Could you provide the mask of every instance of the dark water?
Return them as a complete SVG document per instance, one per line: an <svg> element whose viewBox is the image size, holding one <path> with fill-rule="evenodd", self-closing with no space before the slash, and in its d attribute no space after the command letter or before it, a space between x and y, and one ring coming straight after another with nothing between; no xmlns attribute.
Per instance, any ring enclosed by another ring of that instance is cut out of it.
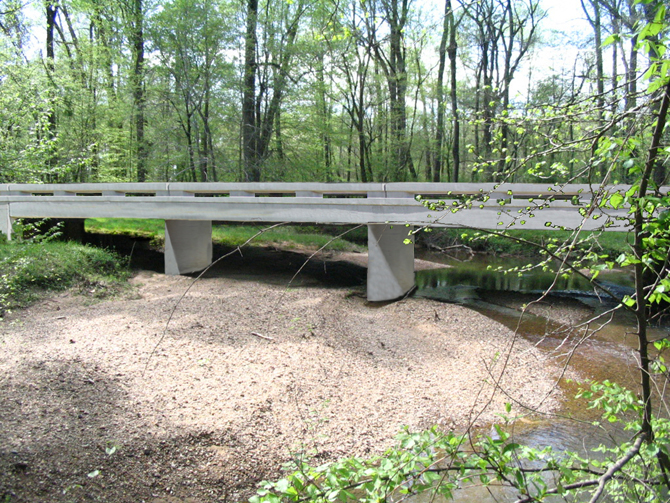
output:
<svg viewBox="0 0 670 503"><path fill-rule="evenodd" d="M615 299L593 288L585 279L574 275L567 278L558 278L550 271L535 270L519 274L515 272L494 272L499 265L508 270L524 266L527 262L505 258L477 257L467 262L451 261L432 254L420 257L428 260L448 263L451 268L416 272L417 296L462 304L504 324L544 350L557 355L568 352L577 336L573 334L569 338L552 323L543 317L524 314L521 324L519 311L506 306L511 298L521 303L536 299L551 287L552 295L543 300L548 305L560 301L562 305L588 306L596 313L603 313L616 305ZM540 447L550 446L557 451L569 450L585 454L600 444L611 444L615 438L627 438L622 430L596 428L589 423L598 418L597 412L587 409L585 402L573 398L581 385L563 381L560 386L567 398L556 416L525 419L509 427L516 441L528 445ZM570 360L570 365L581 379L598 381L611 380L635 390L639 379L635 363L634 318L625 312L618 313L590 326L599 330L583 341ZM633 276L626 272L609 272L601 277L602 283L615 298L632 292ZM457 501L496 501L484 489L470 488L458 496ZM668 328L652 328L652 337L667 336ZM516 494L496 494L502 500L515 499Z"/></svg>
<svg viewBox="0 0 670 503"><path fill-rule="evenodd" d="M446 296L445 300L452 294L456 300L462 295L471 296L474 290L525 293L541 293L551 287L553 294L561 296L570 296L577 295L584 298L607 296L600 290L594 289L586 279L574 273L566 278L557 276L551 271L536 268L525 272L514 272L515 267L520 270L529 264L528 260L482 256L476 256L467 261L458 261L446 259L442 256L434 254L426 254L421 257L436 262L442 262L452 267L442 269L421 271L416 274L416 283L422 295L427 297L433 294ZM631 274L624 272L609 272L600 280L604 288L619 296L632 291L633 282ZM503 272L497 272L498 267L503 268ZM465 291L472 292L466 295Z"/></svg>

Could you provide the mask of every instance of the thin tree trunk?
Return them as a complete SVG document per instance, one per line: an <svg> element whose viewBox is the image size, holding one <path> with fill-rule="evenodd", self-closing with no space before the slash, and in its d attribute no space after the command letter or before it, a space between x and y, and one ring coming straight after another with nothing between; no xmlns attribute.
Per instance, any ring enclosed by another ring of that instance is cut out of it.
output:
<svg viewBox="0 0 670 503"><path fill-rule="evenodd" d="M55 68L54 33L56 25L56 19L58 8L57 3L47 0L45 7L46 9L46 68L50 79L53 79ZM46 162L48 168L50 181L54 182L58 182L59 178L55 170L57 164L57 160L55 148L53 144L56 138L57 130L57 123L53 97L52 97L47 114L47 138L49 142L48 151ZM53 89L50 93L53 95Z"/></svg>
<svg viewBox="0 0 670 503"><path fill-rule="evenodd" d="M453 125L452 138L452 148L451 148L453 163L453 174L452 181L456 183L459 181L460 161L460 116L457 97L457 55L456 26L454 18L454 12L451 4L451 0L446 0L448 9L449 31L449 38L448 55L450 62L450 95Z"/></svg>
<svg viewBox="0 0 670 503"><path fill-rule="evenodd" d="M258 12L258 0L247 0L247 18L245 40L244 76L243 91L242 115L244 174L246 182L258 182L261 178L258 150L258 129L256 105L256 77L257 65L256 61L257 39L256 31Z"/></svg>
<svg viewBox="0 0 670 503"><path fill-rule="evenodd" d="M324 53L319 52L316 71L317 83L317 95L316 97L318 114L321 116L321 124L322 130L320 135L321 139L326 181L331 181L331 169L332 159L330 131L330 113L326 98L326 88L324 70Z"/></svg>
<svg viewBox="0 0 670 503"><path fill-rule="evenodd" d="M148 153L145 141L145 125L146 121L145 114L146 101L144 85L144 56L144 16L142 0L133 0L132 9L133 9L131 23L131 40L133 59L133 94L135 110L135 128L137 148L137 181L142 182L146 181L147 173L147 167L146 165Z"/></svg>
<svg viewBox="0 0 670 503"><path fill-rule="evenodd" d="M445 111L446 105L444 101L443 84L446 65L447 47L447 43L449 36L449 13L451 9L451 4L450 0L445 0L445 9L443 21L443 30L440 42L439 51L439 59L436 89L436 97L437 113L436 124L435 145L433 155L433 161L432 182L439 182L441 177L443 162L443 145L445 129Z"/></svg>
<svg viewBox="0 0 670 503"><path fill-rule="evenodd" d="M588 10L583 0L581 0L582 8L586 16L594 31L594 47L596 58L596 90L597 94L596 98L597 114L598 122L602 123L603 119L604 105L604 73L602 45L601 13L600 8L600 0L588 0L593 8L593 16Z"/></svg>

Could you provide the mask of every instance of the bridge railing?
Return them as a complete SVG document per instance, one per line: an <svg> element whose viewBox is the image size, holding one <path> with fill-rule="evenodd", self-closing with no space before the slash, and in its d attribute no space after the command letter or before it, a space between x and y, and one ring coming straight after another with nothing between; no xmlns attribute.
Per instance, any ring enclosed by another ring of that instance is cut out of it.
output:
<svg viewBox="0 0 670 503"><path fill-rule="evenodd" d="M499 206L501 201L507 201L511 204L518 202L522 204L538 199L542 201L552 200L552 207L570 207L586 205L591 202L594 192L602 190L624 192L631 186L621 185L601 187L583 184L560 185L542 184L443 183L86 183L78 184L0 184L0 197L51 196L159 197L292 197L390 199L407 199L440 200L457 202L469 197L477 198L483 206Z"/></svg>

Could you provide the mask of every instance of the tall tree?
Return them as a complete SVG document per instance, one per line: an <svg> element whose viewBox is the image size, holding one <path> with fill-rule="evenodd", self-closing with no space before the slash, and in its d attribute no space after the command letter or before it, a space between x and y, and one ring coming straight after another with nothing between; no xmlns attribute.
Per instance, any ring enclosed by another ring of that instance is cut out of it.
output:
<svg viewBox="0 0 670 503"><path fill-rule="evenodd" d="M132 90L134 113L134 125L136 160L136 180L141 183L147 179L147 167L148 149L145 137L146 116L145 61L145 6L143 0L121 0L125 19L132 61L132 70L130 79Z"/></svg>
<svg viewBox="0 0 670 503"><path fill-rule="evenodd" d="M266 0L264 16L260 17L258 0L247 0L242 102L242 125L244 168L244 179L248 181L260 181L263 173L263 164L270 155L270 147L286 92L295 52L295 44L300 24L308 6L306 1L272 3L276 0ZM260 18L263 22L263 45L259 47L257 31Z"/></svg>
<svg viewBox="0 0 670 503"><path fill-rule="evenodd" d="M46 162L50 179L49 181L57 182L58 178L56 171L58 161L55 146L57 131L57 123L55 105L55 86L54 82L55 64L55 40L54 36L56 31L58 6L57 1L48 0L45 2L46 22L46 71L50 81L50 97L49 110L47 114L47 123L46 134L50 152Z"/></svg>
<svg viewBox="0 0 670 503"><path fill-rule="evenodd" d="M170 88L163 90L163 94L176 112L178 122L186 140L186 147L190 177L192 181L211 181L217 178L212 134L211 115L212 88L215 79L220 78L215 63L215 56L224 49L223 39L226 31L219 11L211 1L197 2L193 0L172 0L153 18L151 35L162 64L158 71L166 71L169 75Z"/></svg>
<svg viewBox="0 0 670 503"><path fill-rule="evenodd" d="M387 81L389 96L389 110L391 141L391 179L395 181L404 181L408 175L413 179L417 179L417 174L413 163L408 135L406 102L408 82L405 34L408 27L410 8L410 0L380 0L383 17L388 26L388 49L384 52L382 43L378 38L381 30L374 26L376 20L372 15L368 16L368 29L372 37L371 41L376 59L382 69Z"/></svg>

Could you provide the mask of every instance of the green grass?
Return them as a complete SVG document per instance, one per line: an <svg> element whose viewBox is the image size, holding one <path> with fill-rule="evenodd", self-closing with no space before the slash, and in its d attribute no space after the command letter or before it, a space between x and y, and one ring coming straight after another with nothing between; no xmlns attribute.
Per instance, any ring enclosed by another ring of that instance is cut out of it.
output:
<svg viewBox="0 0 670 503"><path fill-rule="evenodd" d="M121 234L136 237L143 237L150 238L159 237L164 239L164 221L151 219L120 219L97 218L95 219L86 219L85 224L85 228L87 232L106 234Z"/></svg>
<svg viewBox="0 0 670 503"><path fill-rule="evenodd" d="M420 240L431 243L441 247L458 244L464 244L479 252L493 253L499 255L509 255L529 257L539 256L539 248L501 236L494 236L472 230L458 229L433 229L424 235L420 234ZM582 250L592 243L597 243L594 248L600 254L616 257L621 253L629 250L630 234L623 232L610 232L596 233L583 231L580 235L580 240L586 240L581 246ZM534 230L510 230L510 236L541 244L546 244L552 240L556 240L560 243L572 238L572 234L566 231Z"/></svg>
<svg viewBox="0 0 670 503"><path fill-rule="evenodd" d="M51 241L45 242L26 241L22 242L8 242L3 240L0 245L0 316L9 309L24 306L39 298L49 291L58 291L76 287L95 297L103 297L117 291L125 282L129 274L125 265L117 255L107 250L70 242Z"/></svg>
<svg viewBox="0 0 670 503"><path fill-rule="evenodd" d="M340 239L332 239L349 228L332 226L326 228L294 226L287 225L274 228L261 234L253 240L252 244L259 245L272 245L281 246L289 249L294 248L317 249L325 246L327 250L348 251L361 251L365 247L360 245L361 233L358 229ZM164 220L118 219L87 219L85 224L87 232L106 234L123 234L136 237L145 237L154 239L158 244L164 241ZM231 247L241 245L268 226L238 225L214 225L212 231L212 238L215 243ZM367 237L367 229L363 226L362 230Z"/></svg>

